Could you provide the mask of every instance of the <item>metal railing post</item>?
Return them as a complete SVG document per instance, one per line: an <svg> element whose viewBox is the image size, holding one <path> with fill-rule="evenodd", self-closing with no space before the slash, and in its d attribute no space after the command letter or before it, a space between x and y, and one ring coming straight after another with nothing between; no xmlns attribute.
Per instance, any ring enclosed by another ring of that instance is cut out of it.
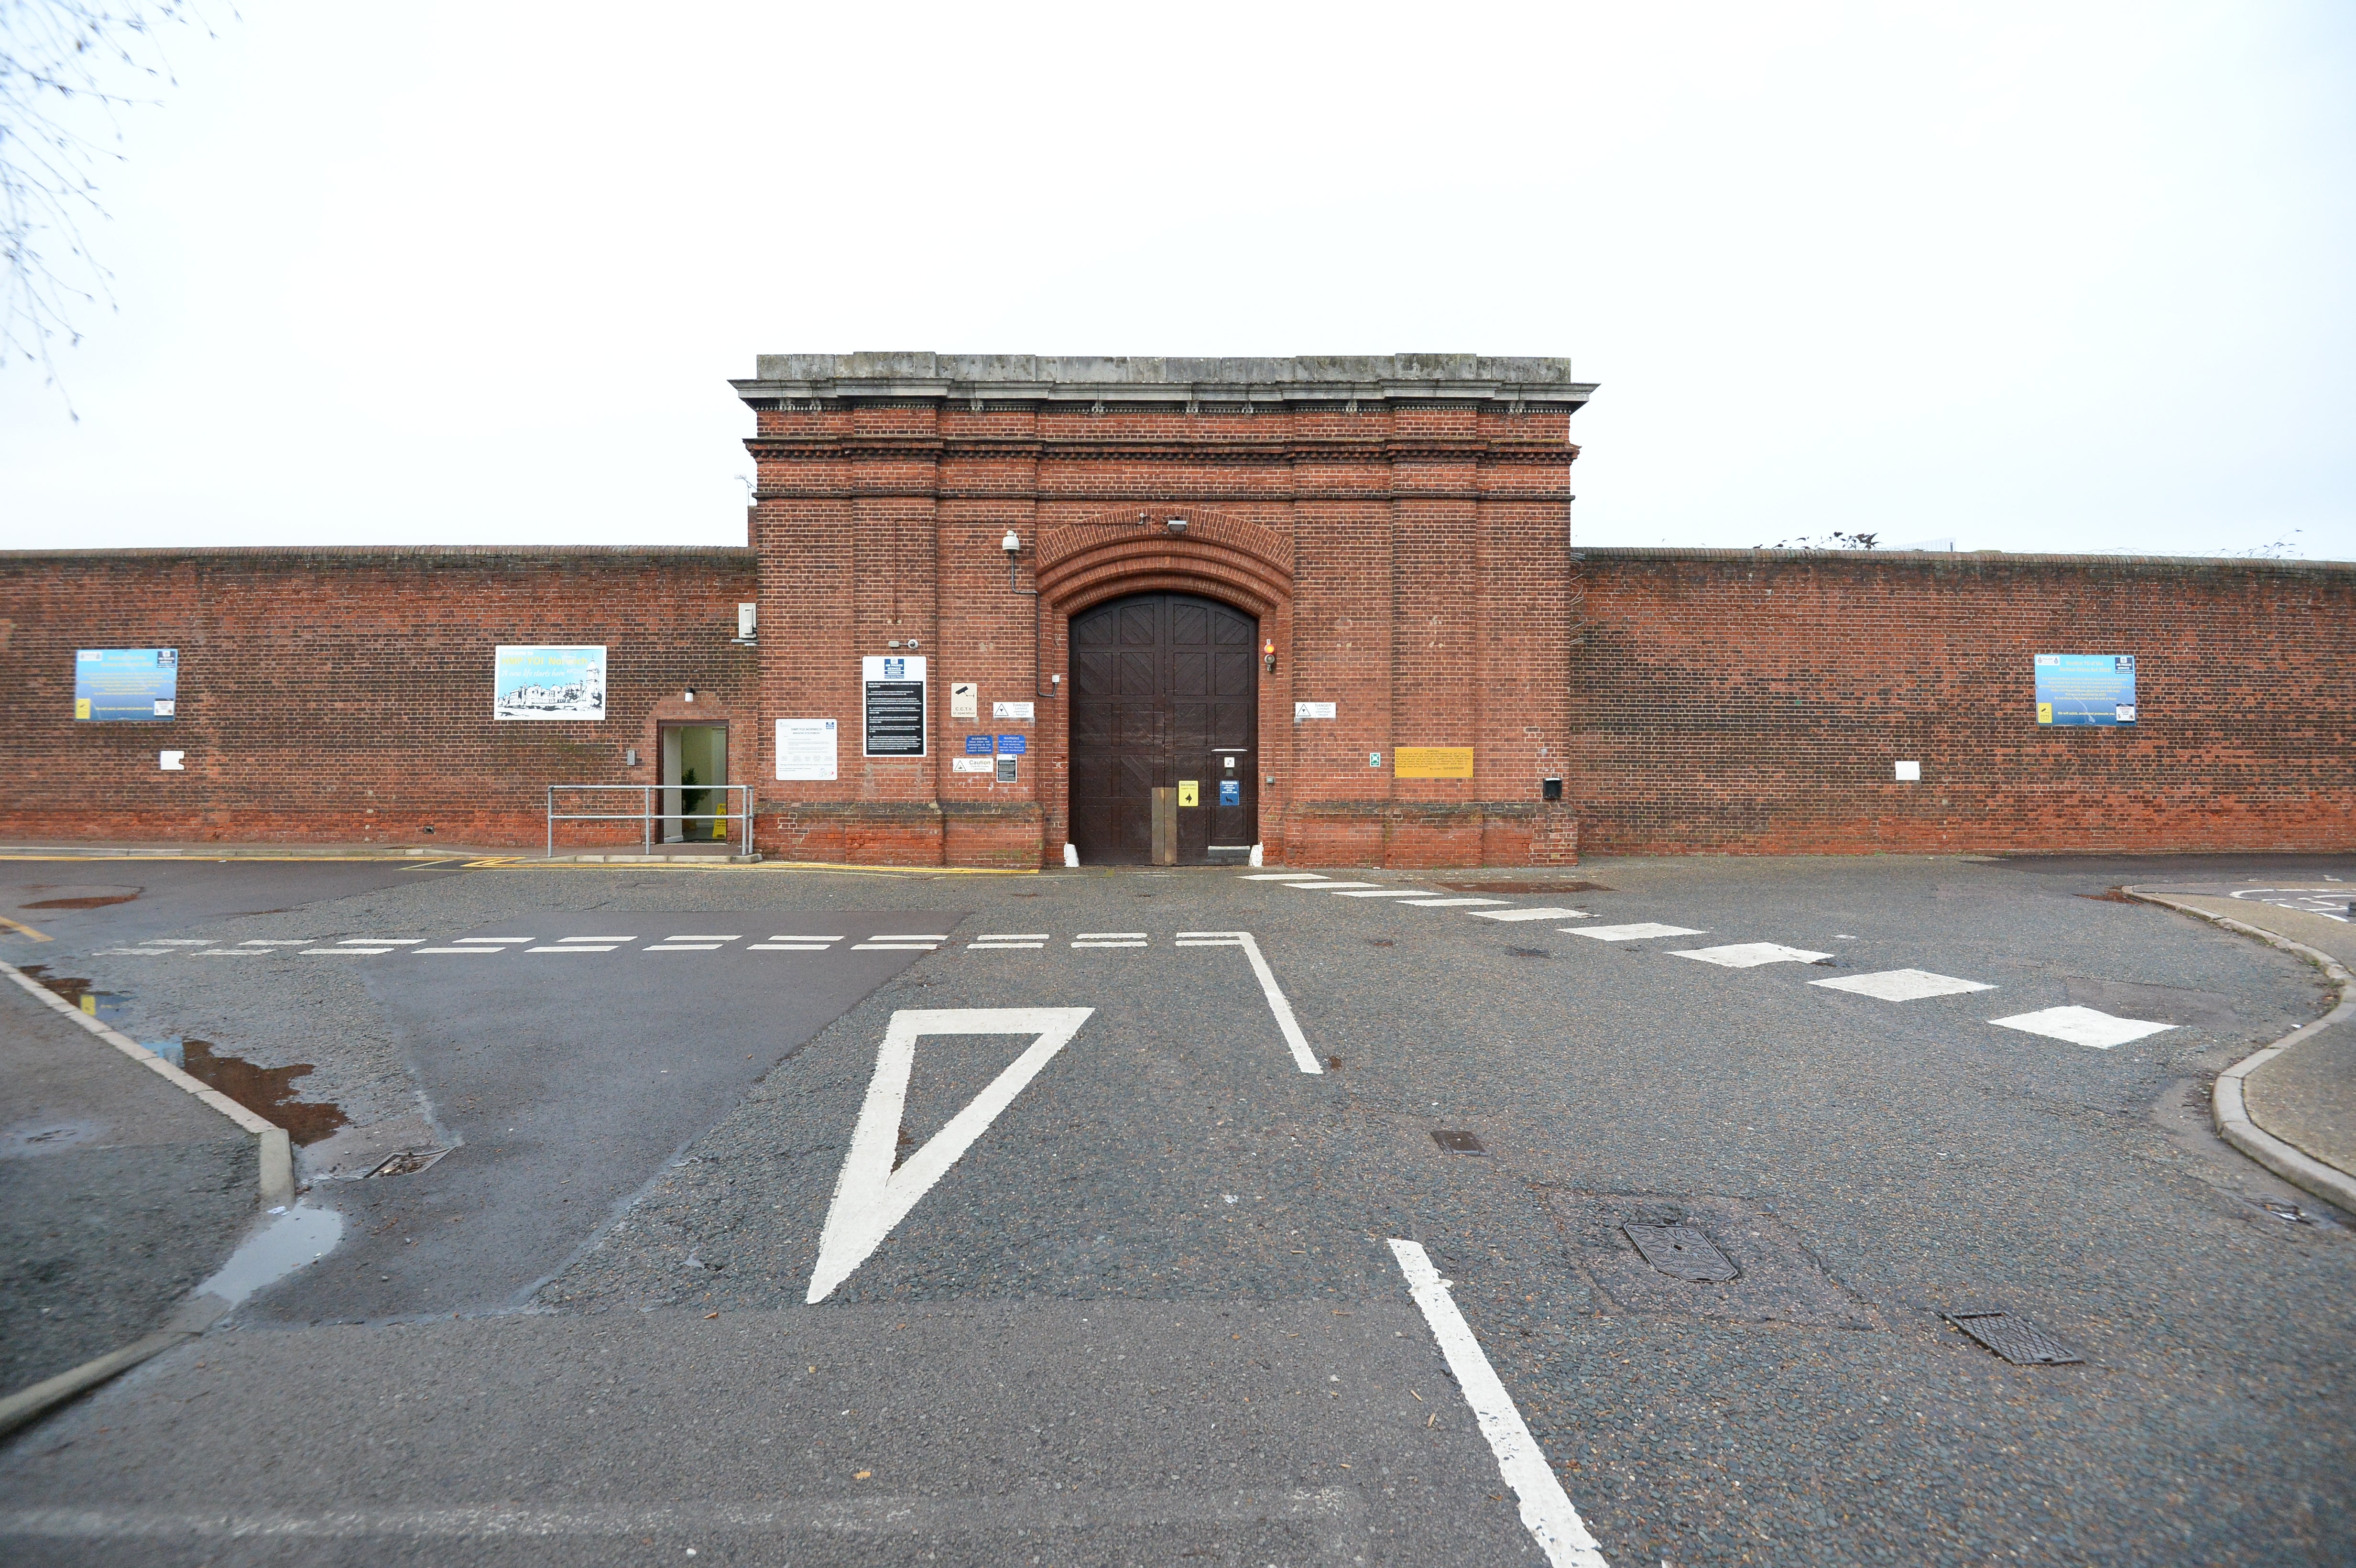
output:
<svg viewBox="0 0 2356 1568"><path fill-rule="evenodd" d="M653 786L645 784L642 788L642 853L651 856L652 806Z"/></svg>
<svg viewBox="0 0 2356 1568"><path fill-rule="evenodd" d="M553 827L555 816L553 808L556 785L552 784L547 787L546 815L547 844L545 858L552 859L553 850Z"/></svg>

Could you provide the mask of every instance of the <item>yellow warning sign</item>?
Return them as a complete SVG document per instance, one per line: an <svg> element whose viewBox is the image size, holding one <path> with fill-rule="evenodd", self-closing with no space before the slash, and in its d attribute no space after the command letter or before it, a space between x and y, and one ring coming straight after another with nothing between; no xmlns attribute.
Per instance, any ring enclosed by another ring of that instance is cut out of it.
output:
<svg viewBox="0 0 2356 1568"><path fill-rule="evenodd" d="M1430 778L1472 779L1474 770L1474 749L1471 747L1400 747L1395 752L1396 778Z"/></svg>
<svg viewBox="0 0 2356 1568"><path fill-rule="evenodd" d="M2048 702L2037 704L2037 722L2041 725L2050 725L2053 723L2053 704Z"/></svg>
<svg viewBox="0 0 2356 1568"><path fill-rule="evenodd" d="M1199 781L1183 780L1177 784L1177 805L1182 807L1194 807L1199 805Z"/></svg>
<svg viewBox="0 0 2356 1568"><path fill-rule="evenodd" d="M91 699L87 698L76 698L74 718L79 720L86 720L91 718Z"/></svg>

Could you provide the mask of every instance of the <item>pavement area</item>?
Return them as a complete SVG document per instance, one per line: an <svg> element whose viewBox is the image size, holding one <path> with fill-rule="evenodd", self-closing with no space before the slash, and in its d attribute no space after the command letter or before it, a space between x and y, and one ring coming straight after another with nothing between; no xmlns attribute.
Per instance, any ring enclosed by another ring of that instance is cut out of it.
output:
<svg viewBox="0 0 2356 1568"><path fill-rule="evenodd" d="M2245 1107L2255 1125L2340 1171L2356 1176L2356 1029L2336 1028L2260 1067L2244 1083ZM2345 881L2293 880L2295 885L2230 888L2211 883L2161 884L2151 889L2196 908L2257 927L2330 955L2353 972L2356 965L2356 877Z"/></svg>
<svg viewBox="0 0 2356 1568"><path fill-rule="evenodd" d="M304 1218L332 1211L341 1243L259 1287L217 1327L0 1445L0 1551L22 1563L2328 1563L2356 1560L2356 1224L2223 1146L2206 1118L2214 1074L2331 1005L2316 970L2285 952L2111 891L2175 879L2224 891L2356 878L2350 858L2153 862L1878 859L1617 860L1509 874L1146 869L991 877L732 868L305 865L273 896L267 866L12 864L51 886L123 875L141 894L0 946L76 982L134 1039L177 1043L303 1121Z"/></svg>
<svg viewBox="0 0 2356 1568"><path fill-rule="evenodd" d="M0 1392L13 1392L139 1339L160 1326L181 1296L221 1264L255 1213L257 1176L254 1140L218 1113L49 1010L15 984L0 983Z"/></svg>

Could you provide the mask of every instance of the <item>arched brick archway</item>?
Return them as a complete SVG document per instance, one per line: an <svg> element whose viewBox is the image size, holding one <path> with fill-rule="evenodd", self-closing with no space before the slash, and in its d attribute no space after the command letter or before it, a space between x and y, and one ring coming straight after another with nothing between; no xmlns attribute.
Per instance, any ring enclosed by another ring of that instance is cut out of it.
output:
<svg viewBox="0 0 2356 1568"><path fill-rule="evenodd" d="M1290 538L1265 524L1195 506L1167 506L1094 514L1042 528L1038 547L1042 645L1064 677L1064 799L1049 803L1050 832L1080 847L1084 859L1143 861L1151 850L1141 831L1151 804L1119 799L1122 779L1141 791L1195 782L1201 804L1180 816L1180 862L1201 863L1248 851L1281 815L1278 796L1289 760L1289 728L1280 720L1280 693L1261 677L1260 643L1288 645L1292 560ZM1117 604L1148 645L1131 650L1130 683L1146 677L1153 689L1112 701L1115 692L1084 688L1119 678L1096 667L1117 650L1076 647L1074 627L1108 627L1103 611ZM1157 715L1151 741L1133 728L1148 711ZM1224 782L1240 797L1234 810L1219 805ZM1248 715L1234 709L1239 685L1249 692ZM1225 646L1238 627L1248 628L1240 646Z"/></svg>

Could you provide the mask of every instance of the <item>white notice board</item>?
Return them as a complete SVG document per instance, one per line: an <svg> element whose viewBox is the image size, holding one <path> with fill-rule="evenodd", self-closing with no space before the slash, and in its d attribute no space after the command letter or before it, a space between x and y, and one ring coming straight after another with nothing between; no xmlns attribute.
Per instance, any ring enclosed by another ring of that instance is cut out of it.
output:
<svg viewBox="0 0 2356 1568"><path fill-rule="evenodd" d="M838 778L838 730L835 719L809 720L779 719L776 722L776 779L783 781L832 782Z"/></svg>

